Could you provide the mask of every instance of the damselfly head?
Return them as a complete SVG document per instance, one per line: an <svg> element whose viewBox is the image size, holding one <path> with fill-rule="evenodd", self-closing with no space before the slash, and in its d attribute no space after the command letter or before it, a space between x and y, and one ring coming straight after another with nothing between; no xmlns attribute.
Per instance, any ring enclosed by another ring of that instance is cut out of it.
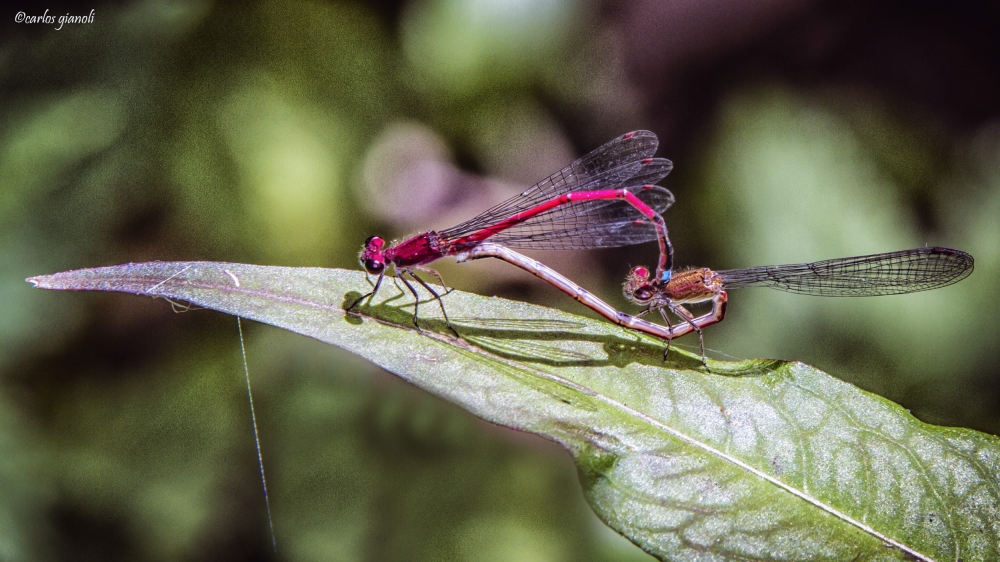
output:
<svg viewBox="0 0 1000 562"><path fill-rule="evenodd" d="M386 241L378 236L371 236L366 240L359 258L360 263L369 274L380 274L384 271L385 265L385 260L382 251Z"/></svg>
<svg viewBox="0 0 1000 562"><path fill-rule="evenodd" d="M657 293L649 281L650 272L645 266L635 266L630 270L623 287L623 293L625 297L631 301L641 305L647 304L653 300Z"/></svg>

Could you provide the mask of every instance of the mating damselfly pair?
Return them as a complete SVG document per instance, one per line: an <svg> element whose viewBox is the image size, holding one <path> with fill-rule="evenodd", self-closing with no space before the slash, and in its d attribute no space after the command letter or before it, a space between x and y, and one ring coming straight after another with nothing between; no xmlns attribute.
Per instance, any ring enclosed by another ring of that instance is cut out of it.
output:
<svg viewBox="0 0 1000 562"><path fill-rule="evenodd" d="M424 287L438 301L448 327L458 336L448 320L441 295L415 273L421 271L442 279L425 265L451 255L459 262L491 257L513 264L541 278L614 323L662 338L667 342L665 357L671 340L693 331L698 333L703 364L705 357L702 329L724 319L730 288L768 287L800 294L824 296L876 296L902 294L938 288L955 283L971 274L975 262L970 254L952 248L931 247L800 264L765 266L719 271L703 267L673 272L673 250L662 214L675 200L670 191L655 184L672 171L671 161L654 157L658 144L655 133L637 130L614 139L514 197L457 226L440 231L428 231L389 246L377 235L367 239L359 259L368 273L379 275L371 291L347 306L348 312L378 291L389 265L415 298L413 324L420 330L417 315L419 295L407 277ZM635 244L658 240L660 252L655 273L642 265L630 269L623 290L629 300L646 308L634 315L621 312L556 271L511 249L597 249ZM712 311L697 317L686 306L711 301ZM641 318L654 310L662 316L665 326ZM668 311L679 320L671 323Z"/></svg>

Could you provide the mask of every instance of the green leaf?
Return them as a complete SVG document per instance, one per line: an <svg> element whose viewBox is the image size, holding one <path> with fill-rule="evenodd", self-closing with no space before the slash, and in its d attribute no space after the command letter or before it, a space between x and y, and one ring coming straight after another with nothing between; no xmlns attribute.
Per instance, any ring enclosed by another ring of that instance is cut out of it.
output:
<svg viewBox="0 0 1000 562"><path fill-rule="evenodd" d="M541 435L562 444L575 457L588 502L604 521L649 552L665 560L722 559L821 560L1000 560L1000 439L970 430L938 427L920 422L899 406L800 363L765 360L711 363L712 373L705 372L697 357L674 350L664 363L661 342L606 323L532 305L454 291L443 298L461 341L448 334L435 300L420 301L421 334L413 327L413 299L387 280L372 305L360 307L358 316L346 315L342 307L370 289L362 272L312 268L292 268L201 262L135 264L74 271L28 279L39 288L118 291L179 300L285 328L347 349L491 422Z"/></svg>

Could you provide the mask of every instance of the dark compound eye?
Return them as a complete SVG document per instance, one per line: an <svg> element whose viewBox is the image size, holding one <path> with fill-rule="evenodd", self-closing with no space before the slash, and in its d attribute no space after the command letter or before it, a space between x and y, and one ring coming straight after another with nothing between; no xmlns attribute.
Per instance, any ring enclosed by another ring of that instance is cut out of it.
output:
<svg viewBox="0 0 1000 562"><path fill-rule="evenodd" d="M633 294L634 298L639 301L646 301L652 299L653 293L650 289L643 287L636 290Z"/></svg>
<svg viewBox="0 0 1000 562"><path fill-rule="evenodd" d="M372 259L362 260L362 265L369 273L374 274L380 274L384 269L384 263L378 260Z"/></svg>
<svg viewBox="0 0 1000 562"><path fill-rule="evenodd" d="M366 239L365 244L365 248L377 250L380 249L384 246L384 241L380 236L374 235Z"/></svg>

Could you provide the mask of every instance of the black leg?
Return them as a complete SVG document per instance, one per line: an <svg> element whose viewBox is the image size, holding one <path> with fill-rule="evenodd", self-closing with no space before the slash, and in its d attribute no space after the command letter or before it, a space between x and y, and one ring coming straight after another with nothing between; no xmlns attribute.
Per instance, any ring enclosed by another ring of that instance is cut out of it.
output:
<svg viewBox="0 0 1000 562"><path fill-rule="evenodd" d="M449 320L442 300L438 293L431 288L426 282L411 272L410 275L427 290L428 290L439 303L441 309L447 326L457 338L461 338L461 337L451 324Z"/></svg>
<svg viewBox="0 0 1000 562"><path fill-rule="evenodd" d="M384 272L380 274L378 279L374 286L373 290L367 294L360 297L351 303L345 310L345 311L349 313L364 299L369 298L369 304L371 299L376 294L384 277Z"/></svg>
<svg viewBox="0 0 1000 562"><path fill-rule="evenodd" d="M666 325L668 330L672 330L672 325L666 312L662 306L658 310ZM668 339L665 348L663 356L663 360L666 361L668 355L671 347L672 339Z"/></svg>
<svg viewBox="0 0 1000 562"><path fill-rule="evenodd" d="M437 279L441 286L445 289L443 295L449 294L453 289L449 287L444 283L443 279L440 274L436 271L432 269L427 268L418 266L416 269L420 271L426 272L432 275Z"/></svg>
<svg viewBox="0 0 1000 562"><path fill-rule="evenodd" d="M669 305L670 311L690 324L698 334L701 353L701 357L703 365L708 372L712 372L707 364L707 359L705 353L703 334L702 329L697 324L692 314L681 305Z"/></svg>
<svg viewBox="0 0 1000 562"><path fill-rule="evenodd" d="M660 313L664 320L668 329L672 327L671 323L665 313L662 306L656 308ZM652 305L634 315L635 318L641 318L652 311L654 308ZM666 361L671 345L671 339L667 339L665 349L663 355L663 361Z"/></svg>
<svg viewBox="0 0 1000 562"><path fill-rule="evenodd" d="M399 273L398 277L414 296L414 312L413 323L418 332L423 332L418 323L418 317L419 295L415 290L411 284L403 277L404 272Z"/></svg>

